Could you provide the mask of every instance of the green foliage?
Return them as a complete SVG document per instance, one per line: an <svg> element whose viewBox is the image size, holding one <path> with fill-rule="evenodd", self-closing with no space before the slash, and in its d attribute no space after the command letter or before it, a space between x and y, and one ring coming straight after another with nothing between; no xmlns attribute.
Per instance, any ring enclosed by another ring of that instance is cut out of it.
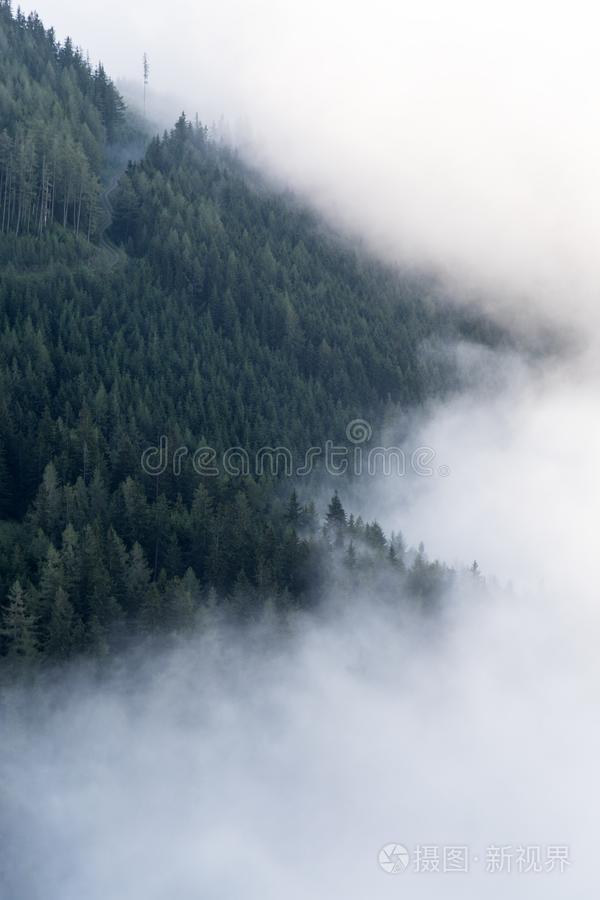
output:
<svg viewBox="0 0 600 900"><path fill-rule="evenodd" d="M336 493L322 522L312 501L304 503L275 477L199 478L186 458L180 474L144 475L140 452L166 434L171 447L243 447L250 455L263 446L285 446L298 454L344 434L347 422L363 414L378 422L390 402L411 406L447 385L448 367L423 349L434 341L464 336L488 339L485 327L433 301L429 284L373 262L354 246L343 243L294 199L272 191L231 152L181 116L171 132L151 141L143 161L129 165L112 197L114 218L110 235L122 249L109 251L102 230L100 177L109 157L117 160L136 127L123 120L123 103L101 65L94 70L69 40L60 46L35 16L12 15L6 0L0 0L0 519L1 651L6 657L63 659L85 651L103 655L135 633L176 632L217 619L221 608L248 622L265 609L315 604L334 573L351 573L353 585L385 572L397 590L430 602L452 578L446 569L407 554L399 536L387 539L378 524L348 518Z"/></svg>
<svg viewBox="0 0 600 900"><path fill-rule="evenodd" d="M26 17L19 11L13 17L9 2L0 1L0 233L42 235L55 222L89 238L96 232L99 220L99 178L104 160L104 144L116 138L124 120L124 103L100 64L95 70L68 38L62 46L57 42L52 29L46 30L35 12Z"/></svg>
<svg viewBox="0 0 600 900"><path fill-rule="evenodd" d="M30 661L35 657L37 650L35 632L35 618L30 610L30 606L26 593L17 579L9 591L6 604L2 610L0 634L4 642L6 655L11 659L18 659L24 662Z"/></svg>

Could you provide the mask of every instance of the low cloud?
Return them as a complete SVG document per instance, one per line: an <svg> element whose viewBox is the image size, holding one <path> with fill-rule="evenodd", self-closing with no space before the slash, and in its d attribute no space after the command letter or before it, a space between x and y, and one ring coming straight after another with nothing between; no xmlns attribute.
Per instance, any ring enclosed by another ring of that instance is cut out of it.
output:
<svg viewBox="0 0 600 900"><path fill-rule="evenodd" d="M561 898L592 890L599 880L594 868L595 799L593 786L597 755L595 632L582 635L540 598L492 591L479 598L450 597L442 620L424 622L371 597L330 617L303 620L296 635L270 643L264 635L218 633L157 653L133 656L101 682L72 668L42 690L25 689L4 698L4 736L0 756L4 798L0 815L3 850L0 884L13 900L105 900L217 897L274 898L387 897L408 891L413 898L464 897ZM468 874L413 872L418 847L469 847ZM569 847L567 871L522 873L517 865L519 846L539 847L544 864L549 846ZM408 871L391 876L378 866L378 851L390 842L404 844L412 855ZM492 846L511 846L513 872L486 872Z"/></svg>

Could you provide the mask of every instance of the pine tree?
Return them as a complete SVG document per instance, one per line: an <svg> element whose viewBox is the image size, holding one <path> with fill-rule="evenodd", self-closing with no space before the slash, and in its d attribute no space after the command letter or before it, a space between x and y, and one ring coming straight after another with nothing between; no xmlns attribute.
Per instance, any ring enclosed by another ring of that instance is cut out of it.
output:
<svg viewBox="0 0 600 900"><path fill-rule="evenodd" d="M365 528L365 539L368 544L378 551L382 551L385 547L387 543L385 536L379 524L375 520L374 522L367 524Z"/></svg>
<svg viewBox="0 0 600 900"><path fill-rule="evenodd" d="M318 518L314 501L309 501L309 503L304 506L302 517L307 531L312 535L316 534L319 527Z"/></svg>
<svg viewBox="0 0 600 900"><path fill-rule="evenodd" d="M145 597L140 610L140 623L142 630L148 634L156 633L166 626L167 622L167 616L164 605L162 596L156 583L154 581L145 593Z"/></svg>
<svg viewBox="0 0 600 900"><path fill-rule="evenodd" d="M60 564L62 568L64 588L69 596L75 599L79 597L80 579L81 575L80 568L79 539L78 535L71 523L69 521L62 535L62 545L60 553Z"/></svg>
<svg viewBox="0 0 600 900"><path fill-rule="evenodd" d="M291 494L288 503L285 515L286 521L295 528L299 527L302 521L303 515L303 509L298 500L296 490L294 489Z"/></svg>
<svg viewBox="0 0 600 900"><path fill-rule="evenodd" d="M106 627L100 621L96 615L92 615L87 625L85 632L85 645L87 650L97 657L101 658L107 656L109 652L109 647L107 639Z"/></svg>
<svg viewBox="0 0 600 900"><path fill-rule="evenodd" d="M67 659L72 653L74 642L74 609L64 589L58 586L52 607L45 648L46 653L50 656L57 659Z"/></svg>
<svg viewBox="0 0 600 900"><path fill-rule="evenodd" d="M127 574L127 604L126 609L130 614L134 613L144 605L147 599L150 583L150 570L142 547L136 542L133 547L130 554L129 566Z"/></svg>
<svg viewBox="0 0 600 900"><path fill-rule="evenodd" d="M3 445L0 441L0 518L6 518L11 514L13 507L13 499L8 466L6 460L5 450Z"/></svg>
<svg viewBox="0 0 600 900"><path fill-rule="evenodd" d="M39 596L40 614L45 623L48 620L59 588L64 588L65 584L65 575L60 554L52 544L48 548L42 568L40 577L39 588Z"/></svg>
<svg viewBox="0 0 600 900"><path fill-rule="evenodd" d="M201 603L198 611L197 622L198 626L201 631L209 631L217 627L223 618L223 613L219 597L215 588L211 585L206 592L203 602Z"/></svg>
<svg viewBox="0 0 600 900"><path fill-rule="evenodd" d="M239 619L243 621L249 621L252 617L255 604L255 591L245 572L242 569L238 574L231 592L229 606L234 615Z"/></svg>
<svg viewBox="0 0 600 900"><path fill-rule="evenodd" d="M0 634L4 638L8 656L12 658L17 658L27 661L33 660L37 652L37 643L35 635L35 618L29 609L26 593L17 579L9 591L7 605L2 609Z"/></svg>
<svg viewBox="0 0 600 900"><path fill-rule="evenodd" d="M128 575L129 557L123 542L112 526L108 530L106 541L106 563L111 585L111 592L121 609L128 609Z"/></svg>
<svg viewBox="0 0 600 900"><path fill-rule="evenodd" d="M354 543L351 539L346 551L344 561L345 564L348 569L353 570L356 568L356 552Z"/></svg>
<svg viewBox="0 0 600 900"><path fill-rule="evenodd" d="M192 570L188 568L183 579L176 580L170 592L170 600L167 619L169 627L176 631L190 631L194 625L196 612L196 604L199 593L199 586L196 578Z"/></svg>
<svg viewBox="0 0 600 900"><path fill-rule="evenodd" d="M62 496L55 464L51 462L45 466L42 483L39 490L36 502L35 521L52 541L59 537L59 528L62 509Z"/></svg>
<svg viewBox="0 0 600 900"><path fill-rule="evenodd" d="M391 565L400 572L405 572L405 566L403 556L399 556L394 541L390 539L388 554L388 560Z"/></svg>
<svg viewBox="0 0 600 900"><path fill-rule="evenodd" d="M338 529L346 527L346 515L338 494L337 489L329 502L326 518L327 525Z"/></svg>

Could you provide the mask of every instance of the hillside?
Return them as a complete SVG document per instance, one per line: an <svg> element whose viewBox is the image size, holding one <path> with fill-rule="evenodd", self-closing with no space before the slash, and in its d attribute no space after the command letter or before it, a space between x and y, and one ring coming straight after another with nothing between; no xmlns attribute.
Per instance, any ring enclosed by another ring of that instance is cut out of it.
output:
<svg viewBox="0 0 600 900"><path fill-rule="evenodd" d="M60 658L85 650L105 652L133 631L185 627L206 604L226 603L243 617L256 615L269 600L282 608L316 601L334 559L344 560L355 582L363 558L367 578L380 568L421 597L431 596L449 574L420 555L405 559L401 540L387 540L378 527L349 520L333 500L323 533L309 499L299 505L291 485L273 477L198 477L188 455L179 474L144 475L140 453L165 435L171 447L241 447L251 454L263 445L284 446L299 454L328 440L344 442L346 423L360 417L378 423L389 404L414 405L443 389L450 372L425 346L454 338L489 339L487 328L437 304L426 281L400 276L336 237L294 198L272 191L229 150L181 115L171 132L151 140L143 160L130 164L108 199L107 159L131 140L132 126L122 99L101 66L93 67L69 40L61 46L36 17L13 16L6 1L0 5L0 495L0 596L4 597L3 650L14 658L40 653ZM115 215L108 234L106 211L112 206Z"/></svg>

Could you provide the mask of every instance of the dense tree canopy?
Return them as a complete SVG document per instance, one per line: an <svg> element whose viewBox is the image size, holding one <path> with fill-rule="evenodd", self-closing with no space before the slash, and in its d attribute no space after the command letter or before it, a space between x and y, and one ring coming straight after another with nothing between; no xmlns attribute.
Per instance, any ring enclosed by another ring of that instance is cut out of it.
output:
<svg viewBox="0 0 600 900"><path fill-rule="evenodd" d="M424 350L431 343L461 337L489 340L487 327L437 303L426 281L387 269L336 236L292 197L275 192L203 128L180 117L172 131L152 140L142 161L129 164L112 196L114 216L108 242L98 210L108 191L103 173L109 142L125 141L124 104L101 66L94 69L69 40L60 46L35 16L13 16L6 2L0 3L0 569L0 650L13 661L48 656L61 659L87 649L106 653L134 630L183 629L221 603L242 619L258 615L268 601L286 609L316 601L334 570L355 583L383 572L399 590L428 603L454 577L447 569L406 550L401 539L347 515L337 493L321 521L308 495L301 502L289 483L264 475L198 477L187 456L178 474L171 467L156 477L142 471L141 452L165 435L173 447L241 447L250 453L267 444L297 451L344 437L346 423L360 415L379 422L388 403L410 406L441 390L451 374L441 358Z"/></svg>
<svg viewBox="0 0 600 900"><path fill-rule="evenodd" d="M26 17L20 11L13 17L8 0L0 0L0 233L42 234L55 220L89 238L97 230L100 213L98 202L99 184L106 142L115 139L124 120L124 102L100 64L94 69L68 38L62 45L56 41L53 29L46 30L35 12Z"/></svg>

